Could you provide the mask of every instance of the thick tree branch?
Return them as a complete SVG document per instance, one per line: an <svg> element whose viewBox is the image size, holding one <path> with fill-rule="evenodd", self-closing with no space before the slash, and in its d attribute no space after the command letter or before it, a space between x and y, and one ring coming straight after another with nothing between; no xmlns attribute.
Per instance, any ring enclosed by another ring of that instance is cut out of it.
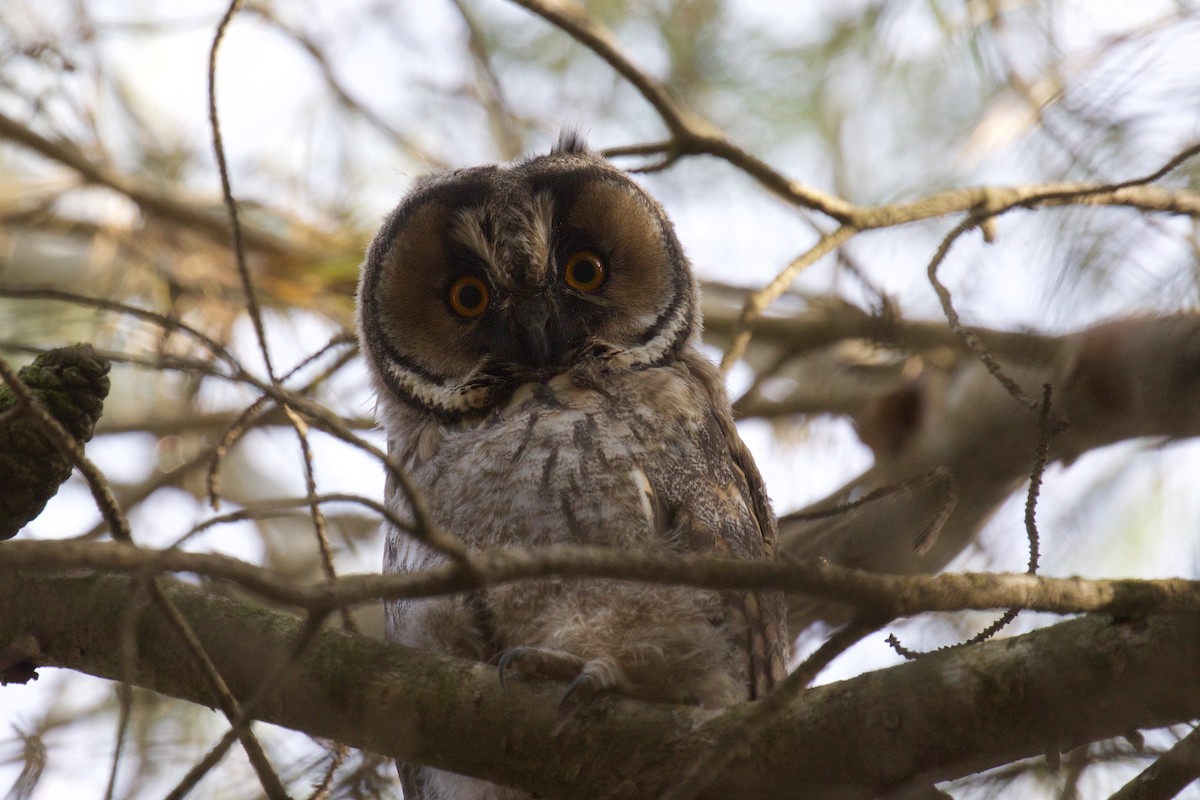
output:
<svg viewBox="0 0 1200 800"><path fill-rule="evenodd" d="M769 724L752 755L736 759L711 787L712 797L866 798L901 782L942 780L1141 728L1168 725L1200 715L1200 616L1113 621L1103 616L1077 620L1014 639L946 652L850 680L812 689ZM552 796L645 796L747 713L743 706L718 716L700 709L647 704L612 697L584 710L554 736L560 686L527 680L501 687L494 668L332 630L319 635L279 684L258 697L258 718L384 754L508 783ZM11 676L31 666L59 666L113 679L121 674L118 630L134 594L135 579L107 576L79 578L8 575L0 586L0 643L24 642L20 664L5 664ZM244 701L258 692L263 679L287 660L304 624L293 617L229 601L183 585L163 583L165 592L185 617L235 695ZM190 701L213 706L214 698L159 608L145 607L138 616L135 684Z"/></svg>
<svg viewBox="0 0 1200 800"><path fill-rule="evenodd" d="M824 518L784 517L779 528L785 551L795 558L821 557L840 565L893 574L936 573L964 548L997 507L1030 476L1037 433L1037 416L1012 398L978 361L967 358L949 369L926 368L892 393L878 398L856 419L861 436L875 450L876 462L870 469L804 512L818 511L940 469L947 473L958 502L931 547L920 551L913 540L945 506L944 488L930 483ZM1047 341L1042 353L1052 356L1033 366L1002 358L1005 369L1032 394L1043 384L1053 384L1055 411L1070 420L1070 426L1052 440L1050 458L1068 463L1090 450L1135 437L1159 436L1180 439L1200 434L1196 398L1200 396L1200 315L1182 314L1166 317L1137 317L1118 320ZM842 620L850 613L797 596L791 601L791 628L797 632L815 619Z"/></svg>
<svg viewBox="0 0 1200 800"><path fill-rule="evenodd" d="M858 340L915 354L933 351L947 351L957 356L969 355L970 351L944 320L911 320L894 313L871 313L850 303L826 296L804 298L807 307L802 312L758 317L745 326L753 335L745 360L758 374L784 355L794 359L801 359L843 342ZM1071 336L1059 336L1027 331L1010 331L972 326L972 330L994 355L1019 364L1046 366L1068 355L1063 351ZM739 329L739 320L752 291L708 280L702 286L704 336L706 343L721 349L728 348ZM740 411L739 416L780 416L791 413L785 409L788 400L772 402L754 398ZM802 393L806 387L800 386L795 392Z"/></svg>

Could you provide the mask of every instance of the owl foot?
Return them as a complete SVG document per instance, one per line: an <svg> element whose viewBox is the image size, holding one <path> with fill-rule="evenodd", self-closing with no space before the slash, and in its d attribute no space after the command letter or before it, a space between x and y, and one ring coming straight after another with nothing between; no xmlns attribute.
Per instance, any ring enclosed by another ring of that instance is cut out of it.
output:
<svg viewBox="0 0 1200 800"><path fill-rule="evenodd" d="M558 709L561 720L573 716L576 711L598 695L608 692L628 692L630 685L625 673L615 661L605 658L588 660L564 651L525 646L508 649L500 655L499 669L502 685L510 669L525 677L538 677L570 682L559 699Z"/></svg>
<svg viewBox="0 0 1200 800"><path fill-rule="evenodd" d="M571 680L579 675L585 664L585 660L568 652L529 646L517 646L505 650L499 655L498 668L500 681L503 686L507 676L512 672L523 678L542 678L563 681Z"/></svg>
<svg viewBox="0 0 1200 800"><path fill-rule="evenodd" d="M624 672L618 664L610 659L601 658L584 662L579 672L569 685L560 698L559 705L561 710L570 701L577 706L602 693L612 691L628 693L631 688Z"/></svg>

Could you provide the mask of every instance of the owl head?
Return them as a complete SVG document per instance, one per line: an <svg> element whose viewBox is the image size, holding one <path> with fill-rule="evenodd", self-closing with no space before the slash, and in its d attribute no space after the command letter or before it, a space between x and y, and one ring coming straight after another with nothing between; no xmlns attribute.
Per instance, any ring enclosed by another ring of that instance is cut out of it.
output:
<svg viewBox="0 0 1200 800"><path fill-rule="evenodd" d="M589 151L578 136L567 132L549 154L514 163L455 170L421 179L388 217L368 249L358 292L357 311L362 345L381 395L449 421L488 410L524 382L544 380L586 362L604 362L615 368L636 369L669 363L698 330L696 284L674 230L659 204L620 171Z"/></svg>

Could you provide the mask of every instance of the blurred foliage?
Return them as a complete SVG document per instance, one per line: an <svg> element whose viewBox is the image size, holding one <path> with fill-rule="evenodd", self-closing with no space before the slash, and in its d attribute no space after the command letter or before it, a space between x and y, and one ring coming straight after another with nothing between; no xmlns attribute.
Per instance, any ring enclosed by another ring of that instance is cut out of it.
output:
<svg viewBox="0 0 1200 800"><path fill-rule="evenodd" d="M207 515L204 477L220 439L257 395L228 363L262 378L228 241L204 109L208 49L222 6L214 1L8 0L0 5L0 342L7 356L87 340L114 359L113 393L92 452L136 522L135 537L150 546L172 543ZM858 203L884 203L964 184L1126 179L1155 169L1196 135L1200 100L1200 12L1192 1L825 0L787 5L727 0L593 0L585 8L611 27L635 61L743 146L792 176ZM288 381L366 431L371 425L369 392L346 335L361 249L412 177L434 168L510 158L547 148L563 125L580 126L596 149L659 141L665 130L651 108L601 60L558 30L502 0L257 1L235 20L222 54L217 86L234 187L248 231L251 270L267 310L269 340L281 374L333 343ZM1200 249L1194 227L1121 209L1068 209L1005 219L990 250L965 242L945 269L968 316L1000 327L1060 329L1116 313L1194 305ZM783 206L723 163L701 158L643 178L671 212L703 277L759 287L813 240L814 215ZM804 274L797 288L878 308L883 301L929 317L936 307L922 271L948 223L877 232ZM221 734L206 713L139 692L117 796L156 796ZM304 491L294 437L268 414L223 462L224 501L235 508ZM111 697L70 715L72 691L40 695L20 724L50 747L40 798L80 778L64 762L72 724L91 732L87 781L105 769L115 705ZM311 521L301 514L221 527L186 543L261 561L302 579L320 574ZM331 506L332 548L338 570L374 570L380 547L372 518L356 507ZM379 465L314 434L320 486L379 496ZM22 536L102 536L81 487L75 482ZM388 766L357 753L338 772L333 797L382 797L395 792ZM825 459L829 481L855 469L844 438L796 436L799 419L773 422L803 460ZM280 734L268 742L290 780L318 776L332 757L323 745ZM197 790L200 796L250 796L254 779L241 762L224 765ZM18 775L28 740L9 730L0 782ZM1200 161L1194 160L1164 182L1200 189ZM67 294L119 302L146 315L73 299Z"/></svg>

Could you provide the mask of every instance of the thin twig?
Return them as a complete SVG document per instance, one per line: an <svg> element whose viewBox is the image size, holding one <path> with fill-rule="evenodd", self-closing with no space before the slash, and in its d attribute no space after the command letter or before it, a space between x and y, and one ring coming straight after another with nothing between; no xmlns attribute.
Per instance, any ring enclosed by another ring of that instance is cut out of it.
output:
<svg viewBox="0 0 1200 800"><path fill-rule="evenodd" d="M323 571L328 580L335 580L337 575L333 560L333 555L329 540L327 521L318 498L313 457L307 433L307 426L297 413L289 406L284 406L284 410L296 431L302 451L302 459L304 466L307 503L314 526L319 548L320 558ZM358 632L358 628L348 608L343 607L341 611L344 630Z"/></svg>
<svg viewBox="0 0 1200 800"><path fill-rule="evenodd" d="M266 416L271 398L263 394L238 415L227 427L218 444L213 450L205 481L210 507L215 510L219 509L220 491L220 469L230 450L244 435ZM324 346L302 360L277 382L281 384L336 346L349 343L356 344L356 339L350 334L342 333L334 337ZM353 350L296 391L301 394L308 394L322 381L350 360L355 351ZM306 453L310 450L305 433L301 433L304 425L289 405L283 404L281 408L285 418L301 439L301 447ZM306 481L311 480L311 461L306 458Z"/></svg>
<svg viewBox="0 0 1200 800"><path fill-rule="evenodd" d="M1200 152L1200 144L1194 144L1184 149L1155 171L1140 177L1116 183L1100 185L1080 185L1063 188L1045 187L1033 190L1021 200L1011 199L1000 200L994 194L972 211L944 237L927 269L927 276L938 297L949 325L1011 395L1031 410L1039 412L1041 408L1003 369L976 334L962 323L947 287L938 279L937 272L955 242L965 233L1017 207L1031 207L1057 201L1077 202L1106 195L1116 197L1122 192L1148 184L1165 176ZM1193 215L1200 216L1200 205Z"/></svg>
<svg viewBox="0 0 1200 800"><path fill-rule="evenodd" d="M635 65L621 50L612 32L577 5L551 0L513 0L519 5L544 18L596 54L630 83L656 111L671 134L662 167L685 155L703 153L723 158L744 171L767 188L793 204L811 208L843 222L853 206L839 198L787 178L756 157L729 141L712 125L673 98L664 86Z"/></svg>
<svg viewBox="0 0 1200 800"><path fill-rule="evenodd" d="M266 406L272 399L263 394L231 421L214 449L205 480L211 509L216 511L221 503L221 466L235 444L264 418L268 412ZM339 345L357 343L353 336L343 332L332 338L325 345L304 358L277 382L282 384L294 375ZM351 351L296 391L305 395L330 375L347 364L356 351ZM285 403L281 408L284 418L299 436L304 423L295 416L295 411ZM311 476L311 463L306 461L305 474L307 481ZM302 449L308 452L308 444L304 435L300 435Z"/></svg>
<svg viewBox="0 0 1200 800"><path fill-rule="evenodd" d="M746 299L733 336L733 341L722 357L720 365L722 371L727 372L745 353L751 337L750 325L791 286L798 274L847 241L858 232L854 227L843 225L831 233L821 237L814 246L787 265L766 287L749 295Z"/></svg>
<svg viewBox="0 0 1200 800"><path fill-rule="evenodd" d="M353 494L337 493L330 493L300 498L286 498L274 500L262 500L255 502L253 506L215 516L196 524L192 528L169 545L170 550L181 547L185 542L206 530L219 525L248 520L255 520L281 516L294 509L311 505L315 500L318 504L337 503L350 503L359 505L370 509L399 530L407 531L411 529L411 523L400 518L384 504L370 498Z"/></svg>
<svg viewBox="0 0 1200 800"><path fill-rule="evenodd" d="M266 697L283 681L287 673L311 644L320 630L324 617L324 613L312 613L306 618L304 626L297 632L297 637L287 657L263 677L254 693L241 705L238 715L232 719L230 728L199 762L195 764L164 800L181 800L224 756L233 744L249 733L253 713Z"/></svg>
<svg viewBox="0 0 1200 800"><path fill-rule="evenodd" d="M321 779L314 787L312 792L306 800L327 800L330 796L333 780L337 772L345 762L350 752L350 748L340 743L332 743L332 752L330 762Z"/></svg>
<svg viewBox="0 0 1200 800"><path fill-rule="evenodd" d="M268 377L275 383L275 377L256 291L247 265L243 232L236 201L233 196L217 108L216 87L217 55L228 26L241 7L243 0L231 0L217 27L209 53L207 82L208 118L221 185L223 199L229 219L231 243L236 267L241 280L248 312Z"/></svg>
<svg viewBox="0 0 1200 800"><path fill-rule="evenodd" d="M221 482L220 469L233 446L248 431L251 419L260 414L270 401L269 396L261 395L238 415L238 416L228 427L213 451L206 473L205 487L210 508L215 511L220 508ZM288 416L289 424L293 424L290 414Z"/></svg>
<svg viewBox="0 0 1200 800"><path fill-rule="evenodd" d="M1036 412L1038 405L1004 369L982 342L974 331L964 325L955 307L949 290L939 279L937 273L953 245L963 234L981 225L984 220L992 217L995 213L973 212L959 223L944 237L927 268L927 276L940 301L942 309L950 327L985 366L997 381L1016 399L1028 408Z"/></svg>
<svg viewBox="0 0 1200 800"><path fill-rule="evenodd" d="M949 491L952 484L952 477L944 467L938 467L910 478L874 490L855 500L809 511L794 512L787 515L788 520L803 521L811 521L840 515L895 494L909 492L919 488L933 485L946 487L945 491Z"/></svg>
<svg viewBox="0 0 1200 800"><path fill-rule="evenodd" d="M231 0L216 29L209 53L207 84L209 125L221 184L222 195L230 223L231 245L246 304L268 379L274 388L279 384L272 362L256 291L248 267L241 223L236 201L233 195L217 109L216 84L217 59L221 44L230 23L241 7L243 0ZM225 685L222 677L208 658L203 648L177 610L166 603L165 607L177 630L184 638L217 694L235 734L253 765L265 792L270 798L287 798L286 792L249 727L238 724L243 715L237 702ZM191 788L182 786L171 794L172 799L183 796ZM297 429L298 435L303 439L304 431ZM155 587L156 594L167 601ZM290 413L289 420L295 421Z"/></svg>
<svg viewBox="0 0 1200 800"><path fill-rule="evenodd" d="M452 560L427 570L389 575L367 574L345 576L315 585L302 585L265 568L220 554L134 548L119 543L12 540L0 547L0 572L49 573L74 569L94 569L129 574L190 573L239 586L267 600L315 612L375 601L438 596L520 581L553 578L622 580L717 589L778 590L803 593L857 607L875 617L898 617L933 611L982 610L1015 607L1060 614L1107 613L1122 616L1200 613L1200 581L1175 578L1158 580L1058 578L1002 573L947 573L936 575L890 575L847 568L820 561L751 561L695 555L636 552L597 547L502 548L468 553L466 570Z"/></svg>
<svg viewBox="0 0 1200 800"><path fill-rule="evenodd" d="M178 609L162 591L155 577L146 582L152 598L162 611L171 626L180 637L215 695L226 717L231 723L234 734L243 747L265 793L270 800L289 800L287 793L253 732L248 726L238 723L245 719L244 711L188 622ZM172 792L168 797L174 800L185 796L185 792L181 793Z"/></svg>
<svg viewBox="0 0 1200 800"><path fill-rule="evenodd" d="M224 15L218 24L210 50L207 81L209 121L222 189L222 194L229 218L231 231L231 244L245 297L246 304L269 381L274 388L282 388L272 362L256 290L247 264L240 217L232 189L217 109L216 92L216 78L217 58L221 42L230 23L241 7L243 0L231 0ZM310 508L321 555L322 567L330 578L336 575L329 545L326 521L316 497L315 469L307 436L307 427L289 404L285 402L281 407L295 431L302 450L306 488L310 501ZM229 449L227 445L219 449L210 472L210 498L215 508L216 502L215 469L221 455ZM355 625L348 611L344 611L344 623L348 629L354 629Z"/></svg>
<svg viewBox="0 0 1200 800"><path fill-rule="evenodd" d="M1048 383L1043 386L1043 398L1040 405L1038 435L1025 506L1025 521L1029 550L1026 575L1036 576L1040 557L1040 538L1036 523L1036 510L1043 478L1048 459L1050 440L1063 429L1064 423L1052 414L1052 386ZM933 652L976 644L990 639L1015 620L1021 609L1013 606L997 619L967 641L937 649ZM897 653L910 660L928 654L911 650L903 645L895 634L890 634L887 641Z"/></svg>
<svg viewBox="0 0 1200 800"><path fill-rule="evenodd" d="M158 469L148 479L131 490L126 489L119 492L122 496L120 500L123 506L131 510L144 501L155 492L168 486L179 486L191 473L208 460L210 452L202 451L190 459L168 470ZM98 539L106 529L106 522L102 519L89 530L71 539L78 541L86 541Z"/></svg>
<svg viewBox="0 0 1200 800"><path fill-rule="evenodd" d="M174 317L113 300L94 297L57 289L22 289L0 288L0 297L19 299L41 299L62 302L119 313L160 327L167 334L177 331L187 334L213 355L226 363L238 374L245 372L241 364L226 347L201 331Z"/></svg>

